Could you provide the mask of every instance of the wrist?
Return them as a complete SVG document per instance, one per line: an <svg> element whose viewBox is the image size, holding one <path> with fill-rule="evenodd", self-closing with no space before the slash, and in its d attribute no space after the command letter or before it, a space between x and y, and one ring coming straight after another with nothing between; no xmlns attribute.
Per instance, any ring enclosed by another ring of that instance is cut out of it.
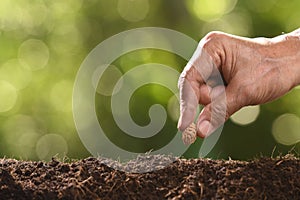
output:
<svg viewBox="0 0 300 200"><path fill-rule="evenodd" d="M300 84L300 29L298 29L294 31L293 32L282 35L276 37L271 39L272 43L273 43L272 48L270 48L273 52L271 57L275 59L280 62L277 62L283 70L285 72L287 72L287 77L283 77L290 79L292 88Z"/></svg>
<svg viewBox="0 0 300 200"><path fill-rule="evenodd" d="M284 55L282 60L284 61L283 66L284 64L286 69L287 67L290 72L290 77L293 82L292 83L292 88L300 84L300 37L298 36L288 36L287 42L287 48L289 48L289 53L285 58Z"/></svg>
<svg viewBox="0 0 300 200"><path fill-rule="evenodd" d="M290 46L291 52L294 53L294 56L291 56L291 66L293 69L293 73L295 73L295 77L294 86L296 86L300 84L300 29L298 29L290 33L286 34L286 39L289 43L293 43Z"/></svg>

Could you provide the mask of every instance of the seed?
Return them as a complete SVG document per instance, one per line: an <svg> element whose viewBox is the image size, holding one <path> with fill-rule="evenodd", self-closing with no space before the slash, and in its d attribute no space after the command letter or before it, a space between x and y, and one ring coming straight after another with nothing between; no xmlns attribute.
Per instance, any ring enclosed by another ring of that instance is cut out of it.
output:
<svg viewBox="0 0 300 200"><path fill-rule="evenodd" d="M196 133L196 127L195 123L191 123L184 131L182 135L182 140L185 145L189 145L195 142L197 136Z"/></svg>

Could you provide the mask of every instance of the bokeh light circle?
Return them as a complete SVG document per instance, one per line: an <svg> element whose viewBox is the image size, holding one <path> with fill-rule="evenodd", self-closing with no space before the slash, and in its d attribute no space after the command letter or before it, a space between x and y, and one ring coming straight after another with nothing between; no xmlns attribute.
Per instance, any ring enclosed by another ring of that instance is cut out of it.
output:
<svg viewBox="0 0 300 200"><path fill-rule="evenodd" d="M13 60L9 60L6 62L1 66L0 67L0 80L4 80L12 84L16 89L20 90L26 88L30 82L32 78L32 72L29 70L27 70L23 67L21 65L18 59L11 59Z"/></svg>
<svg viewBox="0 0 300 200"><path fill-rule="evenodd" d="M1 98L0 105L0 112L6 112L12 109L16 103L17 101L18 95L17 90L13 85L6 81L2 80L0 80L0 100Z"/></svg>
<svg viewBox="0 0 300 200"><path fill-rule="evenodd" d="M22 65L26 68L34 71L40 69L44 68L47 64L49 59L49 51L48 47L43 41L35 39L29 39L25 41L24 41L19 48L18 55L19 60Z"/></svg>
<svg viewBox="0 0 300 200"><path fill-rule="evenodd" d="M130 22L137 22L143 20L147 15L149 11L149 1L147 0L118 0L118 4L117 8L119 13L122 18Z"/></svg>
<svg viewBox="0 0 300 200"><path fill-rule="evenodd" d="M273 136L278 143L286 145L292 145L297 143L300 142L300 119L297 115L288 113L287 113L278 117L273 123L272 128L272 132Z"/></svg>
<svg viewBox="0 0 300 200"><path fill-rule="evenodd" d="M237 0L192 0L186 2L188 8L191 13L200 19L204 21L212 21L216 20L220 18L225 14L230 13L234 8L237 2Z"/></svg>
<svg viewBox="0 0 300 200"><path fill-rule="evenodd" d="M260 111L260 106L258 105L254 106L248 106L244 107L235 113L230 117L231 121L239 125L246 125L252 123L256 120L259 115Z"/></svg>

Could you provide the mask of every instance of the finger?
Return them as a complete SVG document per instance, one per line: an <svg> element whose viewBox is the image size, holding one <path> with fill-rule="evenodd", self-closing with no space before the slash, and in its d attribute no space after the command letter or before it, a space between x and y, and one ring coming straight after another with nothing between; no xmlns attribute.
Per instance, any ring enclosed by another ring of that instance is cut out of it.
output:
<svg viewBox="0 0 300 200"><path fill-rule="evenodd" d="M199 100L199 102L197 103L204 105L206 105L210 103L211 102L211 98L210 96L212 89L211 87L205 84L203 84L199 86L199 93L198 91L197 96Z"/></svg>
<svg viewBox="0 0 300 200"><path fill-rule="evenodd" d="M181 131L185 130L194 120L195 117L198 104L198 100L196 92L193 88L192 85L194 83L190 82L187 78L181 76L179 80L180 103L180 115L178 123L178 129Z"/></svg>
<svg viewBox="0 0 300 200"><path fill-rule="evenodd" d="M179 80L178 85L180 92L180 115L178 123L178 129L181 131L185 130L190 124L194 121L198 104L200 103L206 106L210 101L209 93L211 88L205 85L205 81L209 78L213 71L214 65L212 59L202 46L200 42L197 48L192 57L183 71L181 75Z"/></svg>
<svg viewBox="0 0 300 200"><path fill-rule="evenodd" d="M212 96L212 102L204 107L200 114L199 113L197 124L197 133L199 137L203 138L208 136L224 123L227 119L241 107L242 103L241 101L240 104L237 100L236 102L236 96L237 94L230 86L225 89L225 87L223 86L218 86L213 92L211 96Z"/></svg>
<svg viewBox="0 0 300 200"><path fill-rule="evenodd" d="M204 84L203 84L199 86L199 83L195 82L194 83L185 78L182 77L179 82L180 98L180 115L178 123L178 127L182 132L186 128L194 121L196 113L197 108L199 104L206 105L210 103L211 99L210 97L211 89L210 87Z"/></svg>
<svg viewBox="0 0 300 200"><path fill-rule="evenodd" d="M197 126L197 134L202 138L206 137L222 124L225 122L226 117L227 113L226 96L225 87L223 86L217 86L212 90L211 95L212 100L210 104L206 105L201 112L198 117Z"/></svg>
<svg viewBox="0 0 300 200"><path fill-rule="evenodd" d="M186 83L184 82L189 81L190 86L192 87L198 100L198 103L204 105L208 104L211 100L210 95L211 90L211 86L207 84L203 81L202 77L198 70L197 70L195 66L192 66L188 64L182 72L178 82L178 86L180 89L180 85ZM183 90L185 90L184 87Z"/></svg>

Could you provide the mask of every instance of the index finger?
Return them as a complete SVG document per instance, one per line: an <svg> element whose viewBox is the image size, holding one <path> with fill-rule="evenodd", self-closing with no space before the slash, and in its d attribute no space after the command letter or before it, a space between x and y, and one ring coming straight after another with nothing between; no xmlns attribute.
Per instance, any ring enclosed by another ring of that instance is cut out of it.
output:
<svg viewBox="0 0 300 200"><path fill-rule="evenodd" d="M185 130L194 120L195 118L198 104L201 103L206 104L210 102L209 92L209 87L205 83L212 73L213 69L213 62L211 58L208 53L206 53L200 42L197 48L192 57L183 71L180 76L178 83L180 94L180 115L178 123L178 129L181 131Z"/></svg>
<svg viewBox="0 0 300 200"><path fill-rule="evenodd" d="M180 115L178 123L178 129L181 131L185 130L194 120L195 117L198 104L198 99L196 93L193 88L191 82L182 74L179 79L178 84L180 95Z"/></svg>

